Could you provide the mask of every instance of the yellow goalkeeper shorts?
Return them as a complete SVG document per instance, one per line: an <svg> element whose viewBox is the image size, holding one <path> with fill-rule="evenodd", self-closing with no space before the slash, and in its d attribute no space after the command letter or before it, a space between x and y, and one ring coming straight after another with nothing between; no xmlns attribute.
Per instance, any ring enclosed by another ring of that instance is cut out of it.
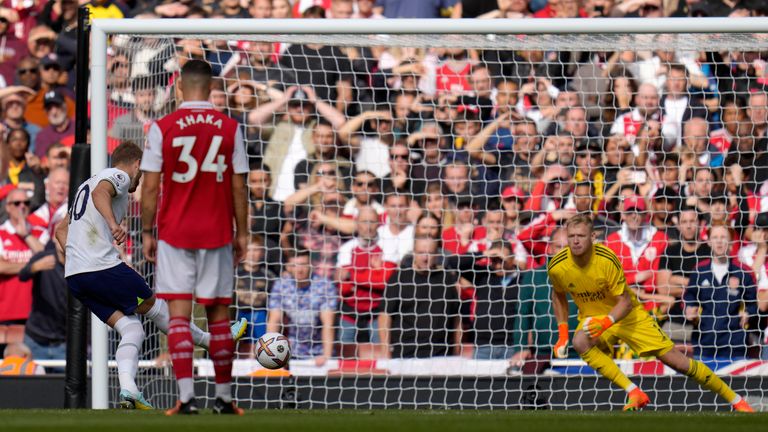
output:
<svg viewBox="0 0 768 432"><path fill-rule="evenodd" d="M641 357L654 356L658 357L668 352L674 347L674 343L655 321L646 311L638 309L634 309L623 319L605 331L600 337L600 345L611 347L615 343L617 339L622 341L629 345L631 349ZM583 328L585 317L579 324L579 329Z"/></svg>

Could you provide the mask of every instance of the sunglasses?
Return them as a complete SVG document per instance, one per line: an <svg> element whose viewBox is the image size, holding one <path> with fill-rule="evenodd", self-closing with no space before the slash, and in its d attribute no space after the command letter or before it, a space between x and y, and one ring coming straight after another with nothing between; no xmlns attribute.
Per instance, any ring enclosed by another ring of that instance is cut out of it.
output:
<svg viewBox="0 0 768 432"><path fill-rule="evenodd" d="M316 174L319 176L335 176L337 175L336 171L332 171L318 170Z"/></svg>
<svg viewBox="0 0 768 432"><path fill-rule="evenodd" d="M61 71L61 67L58 65L47 65L42 68L47 71L52 70Z"/></svg>
<svg viewBox="0 0 768 432"><path fill-rule="evenodd" d="M399 159L406 160L408 159L409 155L405 154L391 154L390 157L391 160L395 160Z"/></svg>
<svg viewBox="0 0 768 432"><path fill-rule="evenodd" d="M37 74L38 72L37 68L28 68L24 69L18 69L18 71L19 75L32 74Z"/></svg>
<svg viewBox="0 0 768 432"><path fill-rule="evenodd" d="M30 206L31 202L32 201L26 200L22 201L10 201L9 204L13 206L18 207L22 205L22 204L28 207Z"/></svg>

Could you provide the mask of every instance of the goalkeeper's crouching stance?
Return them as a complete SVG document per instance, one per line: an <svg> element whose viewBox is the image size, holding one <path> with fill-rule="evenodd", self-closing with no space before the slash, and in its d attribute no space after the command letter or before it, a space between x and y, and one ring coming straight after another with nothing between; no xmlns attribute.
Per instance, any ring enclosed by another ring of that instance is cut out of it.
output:
<svg viewBox="0 0 768 432"><path fill-rule="evenodd" d="M561 358L567 357L568 333L568 307L566 293L570 294L578 308L580 324L573 337L573 346L585 362L597 372L628 392L628 403L623 407L625 411L638 410L649 404L650 398L624 375L609 355L616 340L622 340L641 356L654 356L673 369L693 379L703 387L716 393L730 403L735 411L754 412L749 404L737 394L707 366L698 360L690 359L674 347L673 343L648 313L644 310L634 294L627 286L623 270L617 257L611 249L593 242L593 222L588 216L577 215L567 221L568 247L553 257L548 264L548 272L553 288L553 300L554 312L559 323L559 338L554 347L554 357Z"/></svg>

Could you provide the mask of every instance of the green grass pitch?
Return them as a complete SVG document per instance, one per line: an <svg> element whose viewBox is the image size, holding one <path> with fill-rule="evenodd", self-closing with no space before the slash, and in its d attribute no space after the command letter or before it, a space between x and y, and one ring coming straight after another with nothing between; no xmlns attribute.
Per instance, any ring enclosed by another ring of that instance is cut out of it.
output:
<svg viewBox="0 0 768 432"><path fill-rule="evenodd" d="M768 413L747 414L711 413L662 413L646 412L632 413L610 412L586 413L574 411L452 411L436 410L426 411L392 410L361 411L349 410L308 411L288 410L248 411L244 417L216 416L204 411L201 415L189 417L165 417L161 411L147 412L130 411L0 410L0 431L98 431L174 432L180 431L233 432L239 431L258 432L268 431L371 432L429 431L434 432L465 431L577 431L599 432L604 431L628 432L635 431L649 432L664 431L681 432L692 431L762 431L768 426Z"/></svg>

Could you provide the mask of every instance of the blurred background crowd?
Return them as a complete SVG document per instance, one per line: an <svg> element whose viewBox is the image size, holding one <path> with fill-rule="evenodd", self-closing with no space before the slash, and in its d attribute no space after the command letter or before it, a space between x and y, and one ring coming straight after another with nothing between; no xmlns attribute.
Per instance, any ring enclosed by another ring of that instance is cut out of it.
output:
<svg viewBox="0 0 768 432"><path fill-rule="evenodd" d="M562 223L577 212L591 214L600 241L618 253L630 287L685 351L701 358L727 360L768 356L766 345L768 213L768 50L680 51L556 51L293 44L231 38L227 41L113 36L108 53L109 149L128 139L142 144L151 121L175 109L178 69L190 58L210 61L216 75L209 102L242 123L249 159L251 240L246 261L239 266L233 315L248 317L252 330L240 346L241 356L250 357L253 339L268 330L287 333L297 358L314 358L320 366L330 357L431 357L457 355L482 359L511 359L513 366L540 371L549 359L557 328L550 307L546 260L567 245ZM66 212L70 154L73 143L77 9L84 4L94 18L148 19L267 18L295 19L498 18L745 17L767 15L768 4L754 0L223 0L150 1L2 0L0 11L0 218L0 341L9 340L12 357L64 358L66 295L62 264L48 238ZM141 261L137 203L128 224L134 234L124 255L151 278L151 269ZM616 356L633 357L620 348Z"/></svg>

